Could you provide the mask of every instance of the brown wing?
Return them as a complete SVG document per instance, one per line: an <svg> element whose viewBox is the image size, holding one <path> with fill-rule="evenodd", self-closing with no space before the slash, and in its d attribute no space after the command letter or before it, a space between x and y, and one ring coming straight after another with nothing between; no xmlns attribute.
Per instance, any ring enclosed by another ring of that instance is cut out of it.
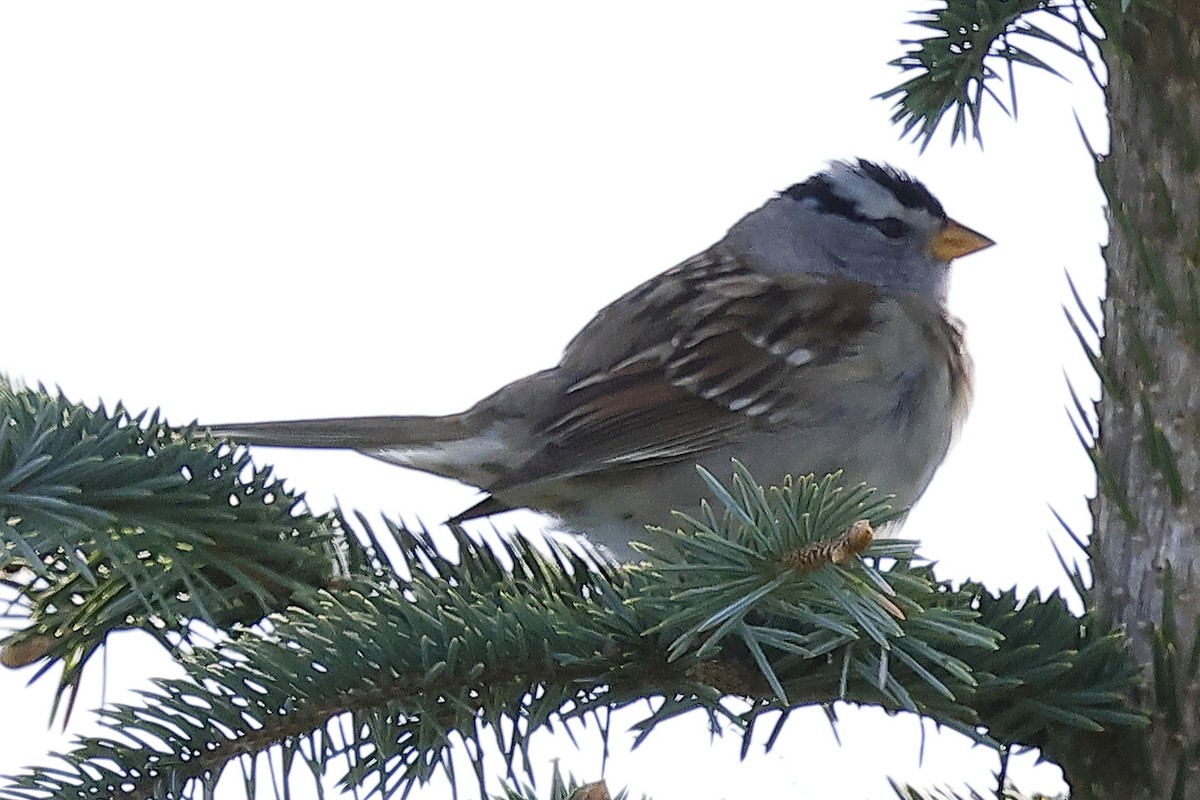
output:
<svg viewBox="0 0 1200 800"><path fill-rule="evenodd" d="M870 323L870 307L877 291L871 285L814 275L770 277L746 268L734 258L709 251L644 284L603 310L568 346L559 369L573 380L544 412L534 437L546 444L492 491L531 482L608 470L638 468L681 460L735 441L744 431L785 425L802 400L808 372L854 351L857 337Z"/></svg>

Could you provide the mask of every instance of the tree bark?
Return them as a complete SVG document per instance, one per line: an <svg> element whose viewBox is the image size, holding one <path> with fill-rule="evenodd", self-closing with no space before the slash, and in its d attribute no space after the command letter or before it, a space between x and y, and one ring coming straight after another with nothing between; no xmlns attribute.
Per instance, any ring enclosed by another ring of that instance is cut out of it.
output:
<svg viewBox="0 0 1200 800"><path fill-rule="evenodd" d="M1105 334L1101 349L1103 392L1099 407L1100 437L1095 450L1100 489L1092 507L1095 525L1091 547L1096 603L1103 617L1123 626L1146 679L1135 701L1152 718L1152 725L1113 750L1111 745L1066 768L1075 798L1200 798L1200 683L1197 678L1197 633L1200 622L1200 528L1194 507L1200 500L1200 178L1200 4L1194 0L1166 0L1157 12L1139 12L1142 29L1126 21L1109 30L1104 55L1109 71L1107 94L1111 125L1111 154L1098 168L1109 201L1110 243L1106 251L1108 291L1104 306Z"/></svg>

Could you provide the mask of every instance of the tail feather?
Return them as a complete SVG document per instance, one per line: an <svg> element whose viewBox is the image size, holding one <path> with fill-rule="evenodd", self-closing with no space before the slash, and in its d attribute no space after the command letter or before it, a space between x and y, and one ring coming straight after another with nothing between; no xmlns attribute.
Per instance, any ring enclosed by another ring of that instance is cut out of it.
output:
<svg viewBox="0 0 1200 800"><path fill-rule="evenodd" d="M265 446L373 450L395 447L419 446L442 442L450 442L470 437L473 433L460 414L443 416L388 416L227 424L208 426L213 436L230 438L240 443Z"/></svg>
<svg viewBox="0 0 1200 800"><path fill-rule="evenodd" d="M505 439L489 428L483 428L465 413L443 416L395 416L265 422L208 426L213 436L229 438L241 444L274 447L348 449L397 465L412 468L486 488L513 467L508 463L514 456Z"/></svg>

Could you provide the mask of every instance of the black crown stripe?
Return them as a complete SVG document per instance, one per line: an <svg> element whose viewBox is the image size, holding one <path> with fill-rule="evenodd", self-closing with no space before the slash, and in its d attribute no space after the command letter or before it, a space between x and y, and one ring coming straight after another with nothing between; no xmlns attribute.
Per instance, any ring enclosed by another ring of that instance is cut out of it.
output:
<svg viewBox="0 0 1200 800"><path fill-rule="evenodd" d="M852 165L852 169L887 189L904 207L924 211L936 217L944 219L946 215L942 206L923 184L900 170L864 160L859 160ZM828 171L813 176L784 190L781 194L796 200L813 199L822 212L840 215L852 220L872 224L879 221L865 216L858 210L853 201L838 195L834 190Z"/></svg>

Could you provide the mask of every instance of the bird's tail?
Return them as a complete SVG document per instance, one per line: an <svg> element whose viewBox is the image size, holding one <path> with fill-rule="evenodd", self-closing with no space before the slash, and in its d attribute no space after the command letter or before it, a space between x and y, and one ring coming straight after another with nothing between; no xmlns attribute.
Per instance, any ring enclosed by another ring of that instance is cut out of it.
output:
<svg viewBox="0 0 1200 800"><path fill-rule="evenodd" d="M283 447L370 450L388 447L422 445L468 438L473 434L462 413L443 416L391 416L298 420L214 425L208 427L213 436L229 438L244 444Z"/></svg>
<svg viewBox="0 0 1200 800"><path fill-rule="evenodd" d="M208 426L213 436L229 438L240 444L277 447L351 449L388 462L459 480L476 486L485 487L495 478L495 466L485 456L499 445L487 430L481 430L468 413L444 416L396 416L261 422Z"/></svg>

